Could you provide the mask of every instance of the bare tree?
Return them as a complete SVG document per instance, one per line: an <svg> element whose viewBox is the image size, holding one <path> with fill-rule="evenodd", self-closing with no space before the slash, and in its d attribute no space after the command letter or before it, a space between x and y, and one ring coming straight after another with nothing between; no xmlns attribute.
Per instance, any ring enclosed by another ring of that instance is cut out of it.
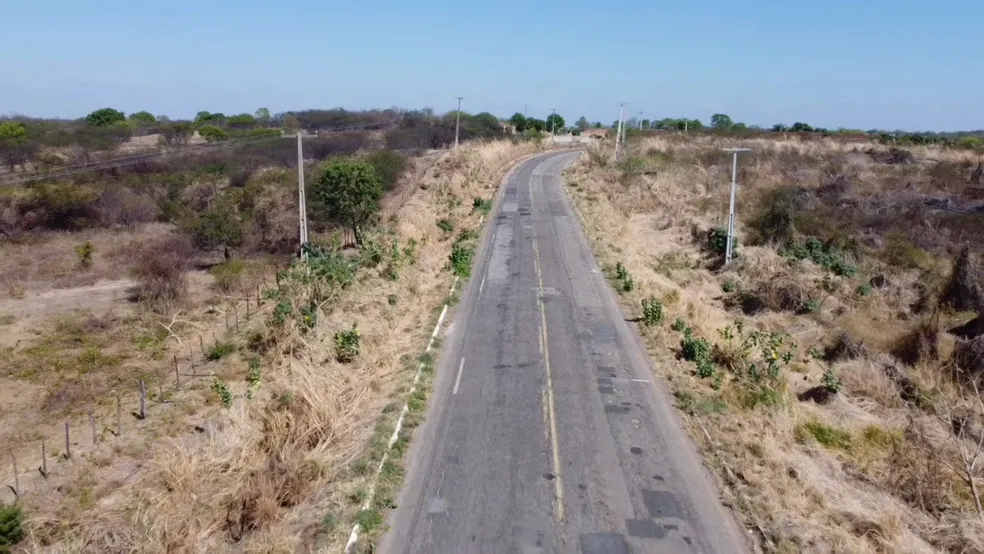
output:
<svg viewBox="0 0 984 554"><path fill-rule="evenodd" d="M982 467L981 456L984 445L984 427L980 426L984 418L984 402L977 379L966 379L966 384L956 387L956 393L942 390L938 387L933 411L939 421L946 430L946 438L941 441L934 441L924 429L916 428L922 440L923 449L956 475L969 487L979 516L984 520L984 513L978 483ZM956 451L956 457L951 454Z"/></svg>

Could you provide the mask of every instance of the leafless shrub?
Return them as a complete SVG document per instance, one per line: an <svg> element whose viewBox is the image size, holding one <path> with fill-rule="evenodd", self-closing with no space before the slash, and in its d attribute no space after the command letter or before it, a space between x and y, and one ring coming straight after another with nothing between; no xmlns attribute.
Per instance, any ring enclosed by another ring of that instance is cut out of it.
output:
<svg viewBox="0 0 984 554"><path fill-rule="evenodd" d="M753 291L745 292L740 299L742 310L749 315L761 312L766 309L778 312L797 312L802 310L806 304L808 295L802 286L789 278L779 277L763 283Z"/></svg>
<svg viewBox="0 0 984 554"><path fill-rule="evenodd" d="M104 225L110 226L119 225L131 230L138 224L152 222L157 218L158 210L154 203L148 198L140 196L126 189L113 187L104 191L96 201L94 207Z"/></svg>
<svg viewBox="0 0 984 554"><path fill-rule="evenodd" d="M959 340L955 348L953 356L955 362L960 368L966 372L971 379L975 379L984 373L984 335L968 340Z"/></svg>
<svg viewBox="0 0 984 554"><path fill-rule="evenodd" d="M941 304L960 310L984 310L984 287L982 287L982 274L979 264L972 256L968 246L964 246L954 263L952 275L941 297Z"/></svg>
<svg viewBox="0 0 984 554"><path fill-rule="evenodd" d="M892 354L902 361L910 365L915 365L922 361L935 361L939 359L940 351L939 340L941 332L938 313L918 323L908 332L899 338L892 349Z"/></svg>
<svg viewBox="0 0 984 554"><path fill-rule="evenodd" d="M825 361L843 361L863 357L867 354L867 350L862 342L855 342L847 332L843 332L837 338L834 343L826 348L824 354Z"/></svg>
<svg viewBox="0 0 984 554"><path fill-rule="evenodd" d="M186 272L190 266L194 250L189 240L185 237L173 235L148 244L138 252L136 261L132 268L132 273L137 283L137 298L151 303L155 308L167 306L183 297L186 292Z"/></svg>

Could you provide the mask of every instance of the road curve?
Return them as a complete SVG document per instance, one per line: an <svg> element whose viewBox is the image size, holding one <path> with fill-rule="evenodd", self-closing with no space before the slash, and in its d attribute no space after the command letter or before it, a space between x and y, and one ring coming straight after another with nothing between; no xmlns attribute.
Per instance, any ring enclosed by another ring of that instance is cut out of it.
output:
<svg viewBox="0 0 984 554"><path fill-rule="evenodd" d="M426 423L418 430L408 460L408 476L380 548L383 554L560 553L597 554L663 553L733 553L749 551L741 530L723 507L661 384L656 383L639 338L626 322L597 265L562 186L561 172L579 153L546 153L519 164L506 178L493 217L483 237L481 252L445 344Z"/></svg>

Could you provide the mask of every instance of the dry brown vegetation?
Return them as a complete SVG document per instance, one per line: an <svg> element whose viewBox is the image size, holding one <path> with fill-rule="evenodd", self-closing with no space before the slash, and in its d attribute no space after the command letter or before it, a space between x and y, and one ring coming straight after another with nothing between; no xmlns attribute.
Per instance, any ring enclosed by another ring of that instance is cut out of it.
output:
<svg viewBox="0 0 984 554"><path fill-rule="evenodd" d="M487 196L511 161L538 150L537 145L497 142L467 146L414 166L384 202L383 218L361 249L335 250L339 237L326 232L316 236L326 253L305 265L258 257L221 263L197 253L168 225L138 225L130 230L102 230L39 236L0 246L4 259L18 260L27 275L5 266L6 285L17 293L0 300L4 311L1 329L17 328L17 340L5 341L0 376L0 444L10 448L0 469L3 484L16 485L8 454L18 460L18 500L25 512L24 549L58 552L186 552L190 551L245 552L339 551L353 523L361 522L367 533L359 547L368 551L380 532L384 511L393 504L402 473L400 455L423 412L426 390L408 399L407 392L427 339L455 276L449 258L456 235L480 224L472 198ZM396 417L406 401L411 413L395 449L397 456L385 465L372 506L361 509ZM94 288L115 280L126 284L121 293L95 301ZM143 379L148 389L147 418L138 420L136 382ZM340 356L344 334L356 327L359 336L354 356ZM82 269L75 247L89 240L93 246L92 264ZM79 301L46 309L41 302L57 294ZM71 458L65 454L63 423L72 428ZM46 448L47 477L40 473L42 440ZM450 236L435 225L446 218L455 230ZM117 397L122 401L121 435L117 436ZM12 489L3 488L0 502L14 501ZM174 361L178 362L181 386L176 388ZM90 412L95 423L95 445L90 430ZM194 269L195 262L213 266L207 270Z"/></svg>
<svg viewBox="0 0 984 554"><path fill-rule="evenodd" d="M981 162L970 153L929 146L900 150L877 145L755 139L742 141L710 136L670 134L630 142L627 158L615 165L607 148L590 151L570 169L567 182L601 262L610 268L621 262L635 283L632 292L623 292L623 307L631 318L639 313L641 298L661 298L665 313L663 326L640 327L660 376L668 382L709 465L721 479L723 500L739 513L767 552L984 552L984 518L979 503L984 416L975 379L983 369L979 257L984 247L984 191L975 180ZM721 149L740 145L755 150L740 161L739 258L725 268L707 231L726 226L731 155Z"/></svg>

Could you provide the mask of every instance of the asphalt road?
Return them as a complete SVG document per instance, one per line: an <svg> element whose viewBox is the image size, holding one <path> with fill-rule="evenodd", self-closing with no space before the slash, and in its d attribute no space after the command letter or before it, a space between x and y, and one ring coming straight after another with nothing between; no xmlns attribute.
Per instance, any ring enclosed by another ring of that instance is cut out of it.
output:
<svg viewBox="0 0 984 554"><path fill-rule="evenodd" d="M748 551L743 532L724 509L661 384L656 383L639 338L624 318L594 259L561 183L561 172L578 152L542 154L521 164L508 174L485 234L479 259L446 339L427 421L418 431L409 456L407 480L379 551L385 554L556 553L605 554L700 552L727 553Z"/></svg>

